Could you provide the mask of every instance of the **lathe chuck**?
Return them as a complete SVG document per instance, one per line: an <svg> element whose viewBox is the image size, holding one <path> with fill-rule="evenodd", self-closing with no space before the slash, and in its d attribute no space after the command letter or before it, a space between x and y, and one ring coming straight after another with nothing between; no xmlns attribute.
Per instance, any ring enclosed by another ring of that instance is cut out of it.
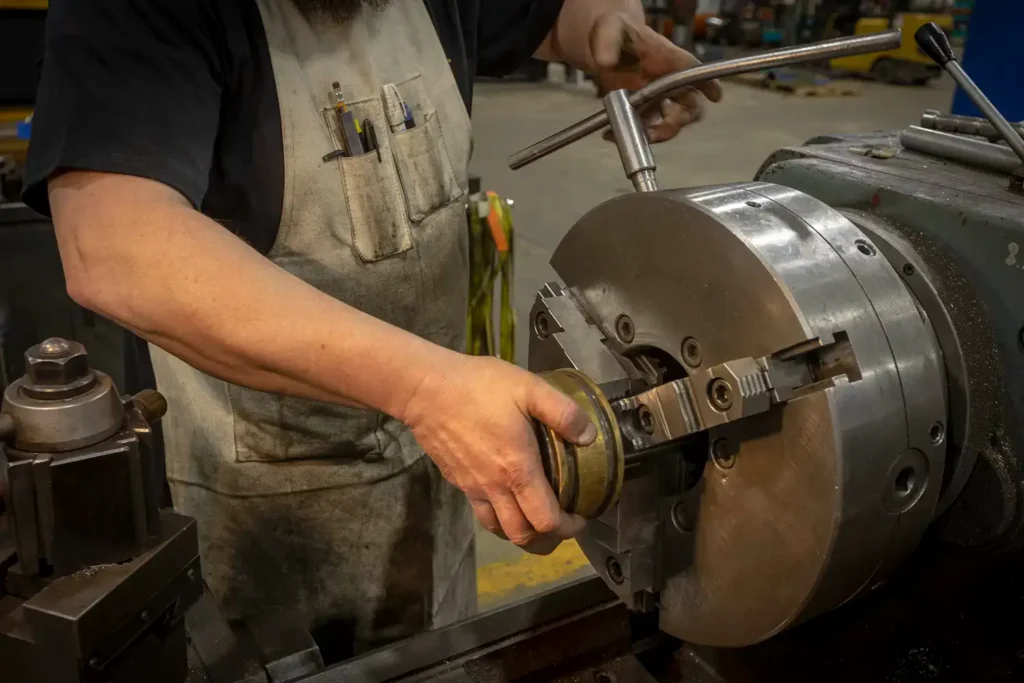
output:
<svg viewBox="0 0 1024 683"><path fill-rule="evenodd" d="M735 647L760 641L795 623L839 605L885 579L918 544L935 511L945 469L947 404L941 351L927 317L873 241L840 213L803 193L762 182L738 185L619 196L589 212L567 233L550 262L566 286L548 285L538 296L529 363L535 372L570 366L592 378L616 408L625 443L625 478L618 504L588 524L579 545L612 588L635 604L657 602L662 630L693 643ZM627 414L654 407L649 425Z"/></svg>

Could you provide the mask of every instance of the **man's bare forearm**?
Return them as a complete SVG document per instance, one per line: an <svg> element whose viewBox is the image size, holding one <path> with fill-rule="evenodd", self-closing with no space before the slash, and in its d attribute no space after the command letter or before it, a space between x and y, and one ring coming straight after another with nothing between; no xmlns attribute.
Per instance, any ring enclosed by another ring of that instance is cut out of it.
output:
<svg viewBox="0 0 1024 683"><path fill-rule="evenodd" d="M79 303L110 318L204 372L233 383L267 391L323 401L370 407L399 417L425 377L456 354L363 313L323 293L274 265L218 224L194 210L181 195L160 183L135 177L75 171L50 180L50 200L69 292Z"/></svg>

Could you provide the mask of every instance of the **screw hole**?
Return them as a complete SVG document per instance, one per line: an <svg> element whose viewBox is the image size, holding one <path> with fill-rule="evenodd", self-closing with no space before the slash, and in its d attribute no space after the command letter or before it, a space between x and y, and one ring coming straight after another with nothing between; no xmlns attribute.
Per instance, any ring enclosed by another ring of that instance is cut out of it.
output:
<svg viewBox="0 0 1024 683"><path fill-rule="evenodd" d="M534 321L534 329L538 338L545 339L550 335L550 322L548 316L544 311L541 311L536 314Z"/></svg>
<svg viewBox="0 0 1024 683"><path fill-rule="evenodd" d="M929 431L929 439L933 445L939 445L944 440L944 425L940 422L935 422L931 427Z"/></svg>
<svg viewBox="0 0 1024 683"><path fill-rule="evenodd" d="M681 533L687 533L693 531L693 523L689 520L686 508L683 502L679 501L674 504L670 513L673 526Z"/></svg>
<svg viewBox="0 0 1024 683"><path fill-rule="evenodd" d="M726 438L719 438L714 441L711 448L712 458L718 467L725 469L729 469L733 467L736 461L735 450Z"/></svg>
<svg viewBox="0 0 1024 683"><path fill-rule="evenodd" d="M914 265L907 263L902 266L902 271L905 276L913 276L916 271Z"/></svg>
<svg viewBox="0 0 1024 683"><path fill-rule="evenodd" d="M638 428L647 434L653 434L656 426L655 419L652 412L648 406L641 404L636 411L637 424Z"/></svg>
<svg viewBox="0 0 1024 683"><path fill-rule="evenodd" d="M617 683L617 679L615 675L609 672L603 670L599 670L595 672L594 679L596 683Z"/></svg>
<svg viewBox="0 0 1024 683"><path fill-rule="evenodd" d="M876 254L876 250L874 246L864 240L855 240L855 244L858 250L863 254L867 256L873 256Z"/></svg>
<svg viewBox="0 0 1024 683"><path fill-rule="evenodd" d="M629 343L633 341L635 335L635 331L631 320L628 315L623 314L618 317L616 321L616 332L622 342Z"/></svg>
<svg viewBox="0 0 1024 683"><path fill-rule="evenodd" d="M691 367L698 367L702 361L702 348L696 339L692 337L687 337L682 344L681 351L684 362Z"/></svg>
<svg viewBox="0 0 1024 683"><path fill-rule="evenodd" d="M625 579L624 573L621 565L616 558L609 556L606 561L606 570L609 577L614 583L618 585L623 583Z"/></svg>
<svg viewBox="0 0 1024 683"><path fill-rule="evenodd" d="M915 490L917 477L913 468L908 466L901 469L898 473L894 481L894 490L897 495L901 497L905 497L909 495Z"/></svg>
<svg viewBox="0 0 1024 683"><path fill-rule="evenodd" d="M752 201L746 201L747 206L754 208L760 208L761 206L760 202L750 200Z"/></svg>

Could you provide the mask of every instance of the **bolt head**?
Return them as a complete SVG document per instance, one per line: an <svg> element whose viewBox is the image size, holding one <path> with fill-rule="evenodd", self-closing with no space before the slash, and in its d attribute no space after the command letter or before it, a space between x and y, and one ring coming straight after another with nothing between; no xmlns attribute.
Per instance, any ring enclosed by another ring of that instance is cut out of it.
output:
<svg viewBox="0 0 1024 683"><path fill-rule="evenodd" d="M732 389L728 382L721 378L716 378L708 384L708 394L709 400L713 407L720 411L727 411L731 408L733 403L732 394Z"/></svg>
<svg viewBox="0 0 1024 683"><path fill-rule="evenodd" d="M70 352L71 348L68 341L58 337L51 337L40 343L38 347L38 352L40 356L49 357L53 357L62 356Z"/></svg>
<svg viewBox="0 0 1024 683"><path fill-rule="evenodd" d="M35 387L61 387L85 381L91 374L87 353L83 345L79 343L56 338L51 338L29 349L25 354L27 379L29 384Z"/></svg>

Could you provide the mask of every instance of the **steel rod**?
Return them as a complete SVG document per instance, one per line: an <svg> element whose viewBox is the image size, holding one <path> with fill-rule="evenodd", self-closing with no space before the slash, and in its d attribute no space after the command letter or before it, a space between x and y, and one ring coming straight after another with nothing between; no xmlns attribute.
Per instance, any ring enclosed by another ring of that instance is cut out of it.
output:
<svg viewBox="0 0 1024 683"><path fill-rule="evenodd" d="M956 60L947 62L944 66L945 69L989 121L1003 139L1017 156L1022 163L1024 163L1024 140L967 74Z"/></svg>
<svg viewBox="0 0 1024 683"><path fill-rule="evenodd" d="M1005 173L1011 172L1022 164L1012 150L1004 146L955 134L932 130L916 126L911 126L900 132L899 141L904 148L975 167Z"/></svg>
<svg viewBox="0 0 1024 683"><path fill-rule="evenodd" d="M795 47L775 50L760 54L706 64L662 76L629 95L629 103L636 109L700 82L764 69L844 56L882 51L900 46L900 31L888 31L868 35L842 38ZM607 126L609 119L607 112L602 110L511 156L509 162L511 169L518 169Z"/></svg>

